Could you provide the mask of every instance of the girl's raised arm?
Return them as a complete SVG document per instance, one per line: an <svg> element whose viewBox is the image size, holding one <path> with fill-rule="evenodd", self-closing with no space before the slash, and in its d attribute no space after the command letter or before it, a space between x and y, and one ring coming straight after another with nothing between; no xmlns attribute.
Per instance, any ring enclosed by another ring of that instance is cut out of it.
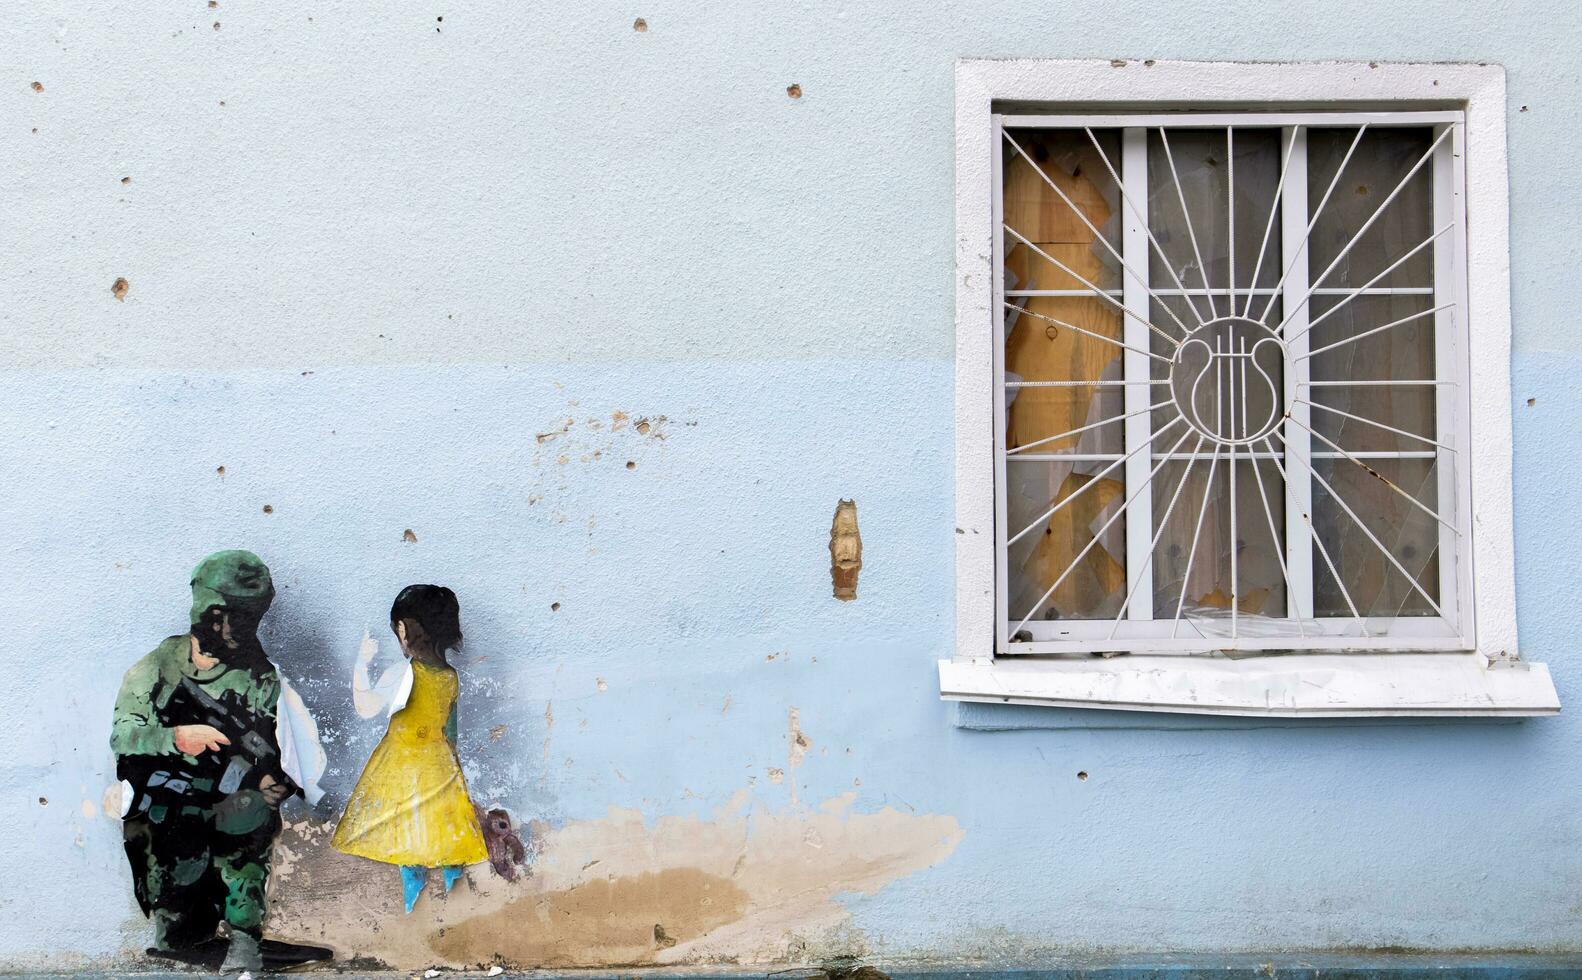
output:
<svg viewBox="0 0 1582 980"><path fill-rule="evenodd" d="M354 700L354 708L359 716L366 719L372 718L386 710L397 693L406 668L405 663L398 663L389 667L382 672L376 682L372 680L373 661L379 651L378 641L373 638L370 631L366 630L352 669L351 681Z"/></svg>

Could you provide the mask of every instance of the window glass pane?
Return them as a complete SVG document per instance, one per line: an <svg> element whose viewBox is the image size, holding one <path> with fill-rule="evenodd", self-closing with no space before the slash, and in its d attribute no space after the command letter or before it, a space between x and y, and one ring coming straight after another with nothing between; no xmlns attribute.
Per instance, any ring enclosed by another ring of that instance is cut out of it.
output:
<svg viewBox="0 0 1582 980"><path fill-rule="evenodd" d="M1403 490L1432 512L1437 509L1437 467L1433 445L1413 435L1437 440L1435 386L1358 383L1433 379L1436 365L1432 245L1413 251L1433 234L1432 166L1426 164L1401 185L1432 144L1432 129L1372 127L1364 133L1314 226L1310 240L1309 274L1318 289L1308 310L1315 325L1304 340L1310 350L1333 347L1309 358L1311 412L1313 465L1332 490L1313 480L1313 525L1359 611L1364 617L1435 616L1423 593L1437 602L1439 523L1404 497ZM1357 134L1357 129L1313 129L1309 136L1309 205L1316 209ZM1313 559L1317 615L1349 617L1352 609L1320 554ZM1398 263L1363 295L1347 299L1348 290L1363 286ZM1422 589L1420 594L1394 562L1406 570ZM1358 238L1358 230L1378 213L1378 219ZM1361 458L1345 459L1336 446Z"/></svg>
<svg viewBox="0 0 1582 980"><path fill-rule="evenodd" d="M1185 471L1190 470L1154 552L1154 616L1160 619L1173 619L1185 587L1180 637L1229 634L1231 595L1237 595L1238 616L1249 618L1286 616L1286 593L1281 563L1284 546L1284 487L1273 461L1264 453L1252 461L1239 449L1236 467L1236 527L1232 537L1229 451L1224 449L1215 461L1212 450L1205 450L1194 465L1189 458L1168 462L1155 481L1155 522L1162 521ZM1233 546L1237 563L1234 593L1231 564ZM1244 619L1237 630L1256 630L1257 626Z"/></svg>
<svg viewBox="0 0 1582 980"><path fill-rule="evenodd" d="M1100 536L1098 532L1119 510L1126 495L1119 468L1104 477L1095 476L1107 463L1012 461L1007 461L1008 525L1012 535L1036 521L1039 526L1008 548L1009 608L1013 624L1026 615L1057 580L1061 584L1037 610L1034 620L1113 618L1125 593L1125 518L1118 519ZM1056 503L1072 498L1053 516L1044 516Z"/></svg>
<svg viewBox="0 0 1582 980"><path fill-rule="evenodd" d="M1005 224L1032 244L1005 233L1005 371L1007 382L1121 380L1122 315L1115 304L1094 294L1076 275L1104 291L1120 289L1119 265L1071 205L1118 250L1120 241L1120 191L1086 134L1079 130L1043 131L1010 130L1003 157ZM1121 415L1122 390L1118 387L1010 388L1006 391L1006 448L1040 452L1117 452L1122 447L1123 423L1101 424L1101 420ZM1119 166L1119 135L1101 131L1099 141L1112 166ZM1017 295L1032 290L1075 290L1076 295ZM1050 438L1092 424L1098 427L1068 438Z"/></svg>
<svg viewBox="0 0 1582 980"><path fill-rule="evenodd" d="M1013 458L1024 453L1047 454L1051 453L1118 454L1124 452L1124 395L1122 386L1094 387L1012 387L1005 392L1008 403L1006 445Z"/></svg>
<svg viewBox="0 0 1582 980"><path fill-rule="evenodd" d="M1381 544L1417 582L1424 593L1438 603L1438 560L1439 524L1391 488L1401 488L1433 511L1437 502L1437 468L1435 459L1399 459L1367 460L1368 469L1346 459L1314 459L1317 473L1362 521L1377 543L1335 501L1335 496L1314 481L1314 527L1339 571L1352 600L1363 617L1434 616L1434 610L1381 550ZM1351 610L1321 556L1314 555L1316 604L1318 616L1351 616Z"/></svg>
<svg viewBox="0 0 1582 980"><path fill-rule="evenodd" d="M1018 382L1122 381L1123 321L1118 307L1123 281L1119 262L1109 249L1121 249L1122 200L1108 168L1121 168L1119 132L1096 131L1106 161L1083 130L1011 130L1002 151L1005 281L1005 371L1008 537L1036 522L1038 526L1008 549L1009 606L1019 621L1059 579L1060 585L1038 608L1036 619L1093 618L1113 615L1124 592L1125 520L1118 520L1095 542L1095 534L1119 509L1125 495L1118 468L1105 478L1096 477L1113 459L1049 462L1017 457L1020 453L1106 455L1117 459L1124 450L1124 386L1036 386ZM1056 514L1046 513L1059 501L1070 499ZM1067 295L1038 295L1039 291L1065 291ZM1111 299L1092 293L1104 289Z"/></svg>
<svg viewBox="0 0 1582 980"><path fill-rule="evenodd" d="M1229 168L1226 130L1170 129L1164 138L1157 129L1148 131L1149 225L1160 248L1150 252L1150 282L1155 289L1177 289L1177 277L1187 290L1203 290L1206 281L1196 259L1200 253L1210 289L1225 291L1233 284L1238 292L1237 313L1247 308L1245 292L1257 270L1259 287L1271 288L1279 277L1279 218L1270 233L1261 268L1258 260L1278 182L1281 162L1279 130L1270 128L1236 129L1229 143L1234 149L1234 169ZM1231 176L1234 180L1235 224L1235 275L1231 275L1230 220ZM1229 295L1215 295L1215 314L1231 314ZM1212 315L1207 302L1201 296L1193 300L1203 320ZM1261 313L1266 296L1253 307L1254 314ZM1168 266L1160 259L1159 250L1170 260Z"/></svg>
<svg viewBox="0 0 1582 980"><path fill-rule="evenodd" d="M1092 284L1104 289L1121 289L1120 265L1104 246L1097 244L1089 223L1119 251L1122 205L1118 189L1097 149L1082 130L1048 130L1008 129L1002 157L1004 224ZM1082 283L1019 241L1014 235L1006 234L1006 290L1084 288ZM1094 132L1111 168L1120 171L1120 136L1116 130Z"/></svg>
<svg viewBox="0 0 1582 980"><path fill-rule="evenodd" d="M1430 128L1368 128L1310 233L1311 276L1316 280L1430 148L1434 134ZM1432 165L1423 165L1382 214L1323 282L1314 284L1322 288L1362 286L1432 235ZM1316 128L1309 131L1309 207L1316 210L1357 132L1355 128ZM1433 285L1433 248L1427 246L1378 282L1381 287L1425 287Z"/></svg>
<svg viewBox="0 0 1582 980"><path fill-rule="evenodd" d="M1313 301L1314 317L1325 315L1306 337L1314 351L1337 343L1341 345L1309 358L1311 380L1322 383L1309 389L1312 402L1336 411L1315 407L1310 414L1314 431L1349 451L1417 451L1434 449L1427 443L1368 423L1377 422L1400 431L1435 438L1436 388L1430 385L1358 384L1354 382L1433 380L1435 365L1434 317L1407 318L1433 309L1433 297L1409 295L1359 297L1326 316L1339 300L1333 297ZM1315 438L1314 451L1334 449ZM1392 322L1400 325L1369 333Z"/></svg>

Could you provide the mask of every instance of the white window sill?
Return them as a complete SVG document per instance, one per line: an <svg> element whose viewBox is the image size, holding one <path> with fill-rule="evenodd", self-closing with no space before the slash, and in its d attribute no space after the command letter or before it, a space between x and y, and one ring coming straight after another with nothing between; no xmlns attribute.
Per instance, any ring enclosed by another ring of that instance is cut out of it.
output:
<svg viewBox="0 0 1582 980"><path fill-rule="evenodd" d="M1370 654L1277 655L1246 657L1133 655L1110 658L1056 659L1021 657L979 661L939 661L941 697L948 700L1178 713L1266 717L1537 716L1558 714L1561 706L1546 665L1516 661L1494 664L1478 653Z"/></svg>

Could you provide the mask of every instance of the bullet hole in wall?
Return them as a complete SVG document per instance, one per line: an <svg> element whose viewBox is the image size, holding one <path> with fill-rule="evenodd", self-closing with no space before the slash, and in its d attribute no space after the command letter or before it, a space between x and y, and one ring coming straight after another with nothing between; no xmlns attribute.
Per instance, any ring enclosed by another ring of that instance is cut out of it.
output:
<svg viewBox="0 0 1582 980"><path fill-rule="evenodd" d="M215 31L219 31L221 28L221 22L215 21L212 26Z"/></svg>
<svg viewBox="0 0 1582 980"><path fill-rule="evenodd" d="M216 468L216 474L221 477L224 477L226 474L226 467L223 465L221 465Z"/></svg>
<svg viewBox="0 0 1582 980"><path fill-rule="evenodd" d="M42 806L48 806L48 801L46 797L40 796L38 799L39 804Z"/></svg>
<svg viewBox="0 0 1582 980"><path fill-rule="evenodd" d="M402 537L403 542L417 544L417 537L412 529L408 528L404 530Z"/></svg>
<svg viewBox="0 0 1582 980"><path fill-rule="evenodd" d="M561 607L561 603L557 602L552 602L550 607L552 611L558 612Z"/></svg>
<svg viewBox="0 0 1582 980"><path fill-rule="evenodd" d="M265 504L262 508L263 514L272 514L274 510L273 506L269 504Z"/></svg>
<svg viewBox="0 0 1582 980"><path fill-rule="evenodd" d="M1084 771L1080 771L1076 774L1079 781L1087 781L1089 777L1088 772Z"/></svg>
<svg viewBox="0 0 1582 980"><path fill-rule="evenodd" d="M120 181L124 185L128 184L132 181L130 176L123 176Z"/></svg>
<svg viewBox="0 0 1582 980"><path fill-rule="evenodd" d="M119 277L113 283L111 289L112 295L119 301L123 301L129 290L129 282L123 277Z"/></svg>
<svg viewBox="0 0 1582 980"><path fill-rule="evenodd" d="M789 97L793 99L800 99L802 96L802 90L800 84L794 83L787 87L786 92Z"/></svg>
<svg viewBox="0 0 1582 980"><path fill-rule="evenodd" d="M638 17L633 24L633 30L640 33L648 31L648 23L644 18Z"/></svg>
<svg viewBox="0 0 1582 980"><path fill-rule="evenodd" d="M34 92L41 93L44 91L44 87L40 81L33 81L30 86Z"/></svg>
<svg viewBox="0 0 1582 980"><path fill-rule="evenodd" d="M1528 398L1526 400L1526 404L1529 408L1536 404L1536 398Z"/></svg>
<svg viewBox="0 0 1582 980"><path fill-rule="evenodd" d="M635 461L628 460L625 465L625 468L629 470L633 470L637 467Z"/></svg>

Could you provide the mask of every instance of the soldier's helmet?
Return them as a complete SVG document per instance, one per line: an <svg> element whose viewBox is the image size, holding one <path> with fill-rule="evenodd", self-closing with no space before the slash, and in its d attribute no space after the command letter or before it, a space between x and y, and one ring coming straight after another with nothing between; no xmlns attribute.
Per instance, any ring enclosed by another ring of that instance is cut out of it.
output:
<svg viewBox="0 0 1582 980"><path fill-rule="evenodd" d="M198 623L206 611L213 607L243 610L261 618L276 595L269 570L259 557L247 550L227 550L214 553L203 559L193 571L191 581L192 594L191 623Z"/></svg>

